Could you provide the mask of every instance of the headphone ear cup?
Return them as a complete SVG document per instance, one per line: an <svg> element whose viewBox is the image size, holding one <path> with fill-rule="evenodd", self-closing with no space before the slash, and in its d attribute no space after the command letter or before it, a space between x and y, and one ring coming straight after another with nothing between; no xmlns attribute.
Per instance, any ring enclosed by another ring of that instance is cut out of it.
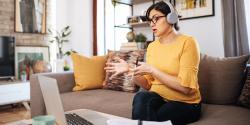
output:
<svg viewBox="0 0 250 125"><path fill-rule="evenodd" d="M174 24L178 22L178 15L176 13L172 12L168 14L166 18L167 22L170 24Z"/></svg>

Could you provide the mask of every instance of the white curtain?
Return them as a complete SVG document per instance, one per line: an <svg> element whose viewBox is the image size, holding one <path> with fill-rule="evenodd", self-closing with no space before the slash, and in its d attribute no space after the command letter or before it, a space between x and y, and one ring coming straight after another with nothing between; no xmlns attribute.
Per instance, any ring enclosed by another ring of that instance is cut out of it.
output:
<svg viewBox="0 0 250 125"><path fill-rule="evenodd" d="M248 37L249 39L248 38L249 47L250 49L250 0L245 0L245 6L246 18L247 22L246 20L247 24Z"/></svg>

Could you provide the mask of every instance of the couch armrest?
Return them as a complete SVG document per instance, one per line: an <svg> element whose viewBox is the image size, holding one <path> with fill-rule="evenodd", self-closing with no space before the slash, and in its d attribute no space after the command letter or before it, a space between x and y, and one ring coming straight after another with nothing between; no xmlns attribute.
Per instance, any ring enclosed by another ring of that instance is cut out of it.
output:
<svg viewBox="0 0 250 125"><path fill-rule="evenodd" d="M60 94L61 93L70 92L74 86L75 83L74 78L73 72L64 72L62 73L47 73L33 74L30 79L30 97L31 111L31 117L33 117L39 115L43 115L46 113L45 110L45 106L40 87L38 80L38 76L41 75L47 76L56 79L58 84Z"/></svg>

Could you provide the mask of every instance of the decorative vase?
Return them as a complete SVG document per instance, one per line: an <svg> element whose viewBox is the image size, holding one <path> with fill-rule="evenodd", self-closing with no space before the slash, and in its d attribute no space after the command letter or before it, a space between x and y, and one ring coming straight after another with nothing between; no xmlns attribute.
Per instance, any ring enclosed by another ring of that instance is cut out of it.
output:
<svg viewBox="0 0 250 125"><path fill-rule="evenodd" d="M135 36L134 32L131 31L126 34L126 39L127 37L128 42L133 42L135 38Z"/></svg>
<svg viewBox="0 0 250 125"><path fill-rule="evenodd" d="M63 53L57 53L57 59L62 59L63 57Z"/></svg>
<svg viewBox="0 0 250 125"><path fill-rule="evenodd" d="M63 59L64 54L63 53L62 48L62 44L58 44L59 53L57 53L57 59Z"/></svg>
<svg viewBox="0 0 250 125"><path fill-rule="evenodd" d="M24 82L28 81L27 80L27 74L25 73L21 73L20 78L21 76L21 81Z"/></svg>
<svg viewBox="0 0 250 125"><path fill-rule="evenodd" d="M38 60L34 61L32 68L33 69L33 73L39 73L52 72L52 68L51 64L43 60Z"/></svg>

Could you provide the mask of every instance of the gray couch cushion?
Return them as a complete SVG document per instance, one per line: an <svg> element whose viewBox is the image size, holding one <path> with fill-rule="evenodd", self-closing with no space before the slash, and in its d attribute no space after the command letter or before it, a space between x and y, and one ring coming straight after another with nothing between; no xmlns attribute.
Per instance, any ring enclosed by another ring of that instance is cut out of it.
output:
<svg viewBox="0 0 250 125"><path fill-rule="evenodd" d="M238 99L242 86L242 82L246 65L246 63L249 59L249 55L241 56L237 57L221 58L217 58L205 55L201 55L201 61L200 63L198 76L199 82L202 98L202 102L206 103L217 104L232 104L237 102L237 97Z"/></svg>
<svg viewBox="0 0 250 125"><path fill-rule="evenodd" d="M135 93L122 92L118 91L109 90L101 89L97 89L95 90L91 90L74 92L70 92L61 94L62 102L63 102L64 110L67 111L78 109L90 109L101 112L119 116L129 118L131 118L132 112L132 103L133 97Z"/></svg>
<svg viewBox="0 0 250 125"><path fill-rule="evenodd" d="M235 106L227 105L219 105L203 104L202 107L202 115L200 120L194 123L190 124L191 125L249 125L250 121L250 110L245 108Z"/></svg>

